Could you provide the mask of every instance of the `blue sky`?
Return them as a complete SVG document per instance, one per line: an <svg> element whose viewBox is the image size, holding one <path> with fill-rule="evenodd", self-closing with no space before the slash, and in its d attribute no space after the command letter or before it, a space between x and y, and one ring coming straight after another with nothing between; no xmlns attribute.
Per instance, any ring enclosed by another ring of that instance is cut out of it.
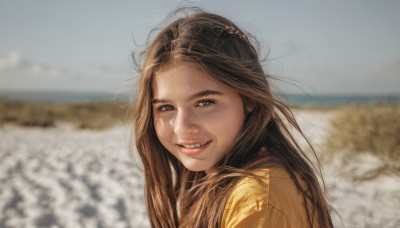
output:
<svg viewBox="0 0 400 228"><path fill-rule="evenodd" d="M136 1L22 1L18 0L10 1L0 0L0 91L42 90L49 91L119 92L132 89L136 73L131 58L132 51L141 51L143 45L150 30L162 22L168 14L179 6L199 6L206 10L223 15L235 22L244 29L257 37L262 46L262 54L269 52L268 72L296 85L274 82L275 87L286 93L300 93L304 90L311 94L356 94L371 95L400 94L400 13L400 1L371 1L367 0L351 1L236 1L221 0L189 1L158 0Z"/></svg>

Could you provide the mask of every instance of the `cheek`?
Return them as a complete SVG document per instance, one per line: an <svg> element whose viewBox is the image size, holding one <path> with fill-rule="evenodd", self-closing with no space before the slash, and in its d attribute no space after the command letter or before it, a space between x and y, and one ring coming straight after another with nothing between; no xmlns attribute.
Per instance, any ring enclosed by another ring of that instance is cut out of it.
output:
<svg viewBox="0 0 400 228"><path fill-rule="evenodd" d="M169 134L169 126L164 119L155 117L157 118L154 119L154 126L156 133L156 134L160 141L164 144L164 142Z"/></svg>
<svg viewBox="0 0 400 228"><path fill-rule="evenodd" d="M241 129L244 122L244 111L241 106L239 108L233 107L228 107L230 108L223 107L219 110L211 115L208 116L203 122L207 123L208 129L213 132L219 137L229 141L235 140L239 133Z"/></svg>

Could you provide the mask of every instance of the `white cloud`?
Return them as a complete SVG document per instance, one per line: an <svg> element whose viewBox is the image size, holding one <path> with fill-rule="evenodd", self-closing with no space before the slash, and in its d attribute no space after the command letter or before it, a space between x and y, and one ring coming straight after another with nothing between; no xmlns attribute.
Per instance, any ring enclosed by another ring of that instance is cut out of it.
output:
<svg viewBox="0 0 400 228"><path fill-rule="evenodd" d="M22 54L16 51L14 51L4 58L0 58L0 77L10 77L10 75L18 77L26 77L39 76L44 78L49 77L57 77L68 76L68 71L66 70L54 67L50 67L44 64L36 63L33 62L28 59Z"/></svg>
<svg viewBox="0 0 400 228"><path fill-rule="evenodd" d="M129 75L123 70L106 64L98 63L87 63L80 66L71 67L67 68L48 65L30 60L21 53L14 51L4 57L0 57L0 90L51 90L88 91L114 91L119 89Z"/></svg>
<svg viewBox="0 0 400 228"><path fill-rule="evenodd" d="M30 64L24 57L21 53L15 52L11 52L8 56L4 58L0 58L0 71L3 71L17 69L22 69L26 68L30 66Z"/></svg>

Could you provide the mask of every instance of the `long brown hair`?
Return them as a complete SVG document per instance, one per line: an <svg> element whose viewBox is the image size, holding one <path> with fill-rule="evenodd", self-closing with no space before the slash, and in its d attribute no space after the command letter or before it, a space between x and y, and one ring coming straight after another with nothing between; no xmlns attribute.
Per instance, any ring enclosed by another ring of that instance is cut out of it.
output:
<svg viewBox="0 0 400 228"><path fill-rule="evenodd" d="M267 167L273 165L266 159L260 158L258 151L265 146L268 150L268 156L276 157L291 176L305 202L309 202L310 206L305 205L310 227L332 227L329 204L319 183L314 166L293 137L289 128L294 128L304 136L289 108L272 95L268 81L271 77L264 72L255 45L255 39L241 30L233 23L227 19L218 15L207 13L197 9L176 20L161 30L139 57L145 60L140 65L138 86L135 100L134 125L135 143L143 165L145 180L145 198L148 216L152 227L219 227L227 199L231 190L241 177L252 175L251 170L255 167ZM214 78L236 90L242 98L244 104L252 107L252 111L247 116L236 144L208 175L203 172L193 172L184 167L159 141L154 128L152 104L152 84L156 73L170 63L186 62L194 64L204 70ZM259 162L256 166L249 166L256 158Z"/></svg>

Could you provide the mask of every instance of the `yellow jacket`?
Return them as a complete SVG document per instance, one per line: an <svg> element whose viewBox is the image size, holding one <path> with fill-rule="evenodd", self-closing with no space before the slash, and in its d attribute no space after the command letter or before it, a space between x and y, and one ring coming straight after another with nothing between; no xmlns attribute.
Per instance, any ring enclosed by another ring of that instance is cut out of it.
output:
<svg viewBox="0 0 400 228"><path fill-rule="evenodd" d="M283 168L277 167L272 168L266 168L255 171L255 174L262 177L262 182L250 177L243 178L236 186L229 197L223 215L221 227L226 228L240 227L245 228L259 227L284 228L300 228L309 227L307 215L302 198L290 176ZM317 220L315 215L314 222L314 227L318 227Z"/></svg>

